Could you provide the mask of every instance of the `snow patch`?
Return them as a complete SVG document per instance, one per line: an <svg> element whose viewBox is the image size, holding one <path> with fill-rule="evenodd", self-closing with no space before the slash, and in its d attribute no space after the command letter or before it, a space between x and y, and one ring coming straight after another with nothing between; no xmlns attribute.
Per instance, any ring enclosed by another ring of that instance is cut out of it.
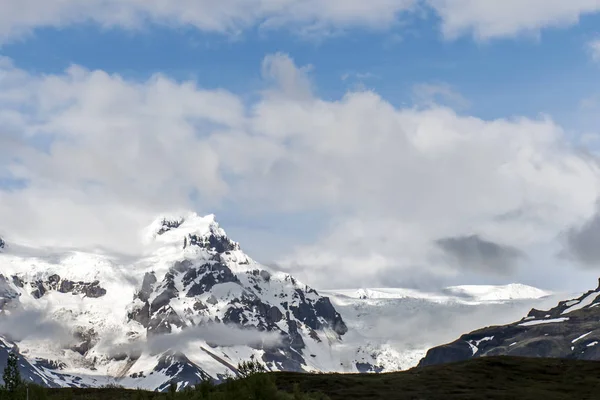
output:
<svg viewBox="0 0 600 400"><path fill-rule="evenodd" d="M502 286L482 285L473 285L455 286L447 288L446 290L453 294L461 296L467 296L480 301L500 301L524 299L536 299L548 296L553 293L529 286L520 284L511 284Z"/></svg>
<svg viewBox="0 0 600 400"><path fill-rule="evenodd" d="M556 323L563 322L569 320L569 318L567 317L560 317L562 318L558 318L546 320L540 320L530 321L519 324L519 326L532 326L551 323Z"/></svg>
<svg viewBox="0 0 600 400"><path fill-rule="evenodd" d="M572 343L574 343L587 336L593 332L594 331L590 331L590 332L584 334L580 336L573 340L572 339Z"/></svg>
<svg viewBox="0 0 600 400"><path fill-rule="evenodd" d="M581 309L593 303L599 295L599 293L597 292L592 292L579 302L575 304L564 310L561 314L562 315Z"/></svg>

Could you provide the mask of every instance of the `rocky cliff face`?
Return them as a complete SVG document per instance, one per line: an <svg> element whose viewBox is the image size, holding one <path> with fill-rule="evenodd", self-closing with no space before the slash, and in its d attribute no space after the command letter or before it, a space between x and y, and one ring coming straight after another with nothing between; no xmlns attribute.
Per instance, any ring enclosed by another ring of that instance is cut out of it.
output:
<svg viewBox="0 0 600 400"><path fill-rule="evenodd" d="M507 325L487 327L464 335L454 342L430 349L418 365L425 366L466 360L470 358L497 355L533 357L553 357L588 360L600 360L600 287L592 290L575 299L562 301L555 307L546 311L533 309L521 320Z"/></svg>

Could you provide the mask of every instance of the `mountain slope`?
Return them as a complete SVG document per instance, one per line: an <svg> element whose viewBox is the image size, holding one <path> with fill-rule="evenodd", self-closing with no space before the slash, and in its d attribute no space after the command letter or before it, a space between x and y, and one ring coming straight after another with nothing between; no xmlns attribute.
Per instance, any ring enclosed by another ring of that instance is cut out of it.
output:
<svg viewBox="0 0 600 400"><path fill-rule="evenodd" d="M507 325L486 327L461 336L458 340L429 350L418 365L425 366L467 360L467 359L487 356L502 355L530 357L554 357L587 360L600 360L600 286L572 300L561 301L553 308L543 311L534 308L521 320Z"/></svg>
<svg viewBox="0 0 600 400"><path fill-rule="evenodd" d="M352 351L343 345L342 340L347 330L345 323L330 301L288 274L273 271L257 263L244 254L237 243L230 240L212 216L202 217L191 213L180 217L163 217L156 220L144 235L148 254L132 261L83 252L52 252L10 244L4 246L0 261L0 334L7 343L16 344L21 354L32 363L43 362L41 375L55 372L73 379L57 380L56 385L90 386L116 381L128 387L163 388L172 380L188 385L207 376L218 380L229 374L236 374L234 366L241 360L256 357L272 370L311 371L325 370L357 371ZM344 358L348 361L340 366L339 358Z"/></svg>

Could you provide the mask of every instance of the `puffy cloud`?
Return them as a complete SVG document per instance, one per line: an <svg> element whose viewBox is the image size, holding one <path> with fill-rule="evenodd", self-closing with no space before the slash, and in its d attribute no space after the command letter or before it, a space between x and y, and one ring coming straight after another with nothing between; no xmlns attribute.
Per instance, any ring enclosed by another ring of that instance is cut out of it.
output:
<svg viewBox="0 0 600 400"><path fill-rule="evenodd" d="M479 39L483 40L498 37L509 37L525 33L536 34L543 28L552 27L561 27L576 24L582 15L600 12L600 3L596 0L575 0L571 1L555 0L516 0L494 1L466 0L425 0L436 10L442 21L442 31L446 37L453 38L466 33L471 33Z"/></svg>
<svg viewBox="0 0 600 400"><path fill-rule="evenodd" d="M237 95L221 90L205 90L193 82L180 82L158 75L144 82L129 81L117 75L74 67L58 75L31 75L3 60L0 82L0 137L7 146L0 161L0 174L29 182L25 188L0 192L0 219L5 238L26 238L41 244L71 246L96 245L132 252L137 239L131 235L163 210L192 207L194 196L203 212L235 210L256 220L283 213L319 213L326 227L312 245L302 246L278 261L282 266L293 269L305 282L318 287L385 283L391 277L416 275L454 276L465 269L441 255L437 240L475 235L503 249L516 248L525 252L531 247L554 246L558 233L593 214L599 191L597 162L569 147L562 129L548 117L487 120L457 114L452 109L432 104L425 108L397 108L372 91L353 91L332 102L315 96L307 68L298 68L287 55L279 54L266 57L262 70L268 85L257 102L245 103Z"/></svg>

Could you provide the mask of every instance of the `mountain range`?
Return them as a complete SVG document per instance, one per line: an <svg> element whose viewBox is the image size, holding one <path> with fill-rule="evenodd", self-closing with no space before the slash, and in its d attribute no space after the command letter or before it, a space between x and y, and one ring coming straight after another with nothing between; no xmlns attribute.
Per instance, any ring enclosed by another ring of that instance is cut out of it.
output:
<svg viewBox="0 0 600 400"><path fill-rule="evenodd" d="M345 372L375 372L401 370L415 366L429 348L468 328L512 318L534 305L546 305L553 295L525 285L491 286L457 286L434 292L405 289L357 289L317 291L288 274L261 265L245 254L238 243L230 240L213 215L202 217L192 212L181 215L158 217L144 232L145 253L137 257L121 258L97 252L51 250L23 245L0 239L0 366L4 365L9 351L18 352L22 375L28 381L56 387L69 386L81 387L114 384L162 391L174 381L180 389L207 378L217 381L236 374L238 361L257 359L270 370ZM435 324L445 327L443 335L432 335Z"/></svg>

